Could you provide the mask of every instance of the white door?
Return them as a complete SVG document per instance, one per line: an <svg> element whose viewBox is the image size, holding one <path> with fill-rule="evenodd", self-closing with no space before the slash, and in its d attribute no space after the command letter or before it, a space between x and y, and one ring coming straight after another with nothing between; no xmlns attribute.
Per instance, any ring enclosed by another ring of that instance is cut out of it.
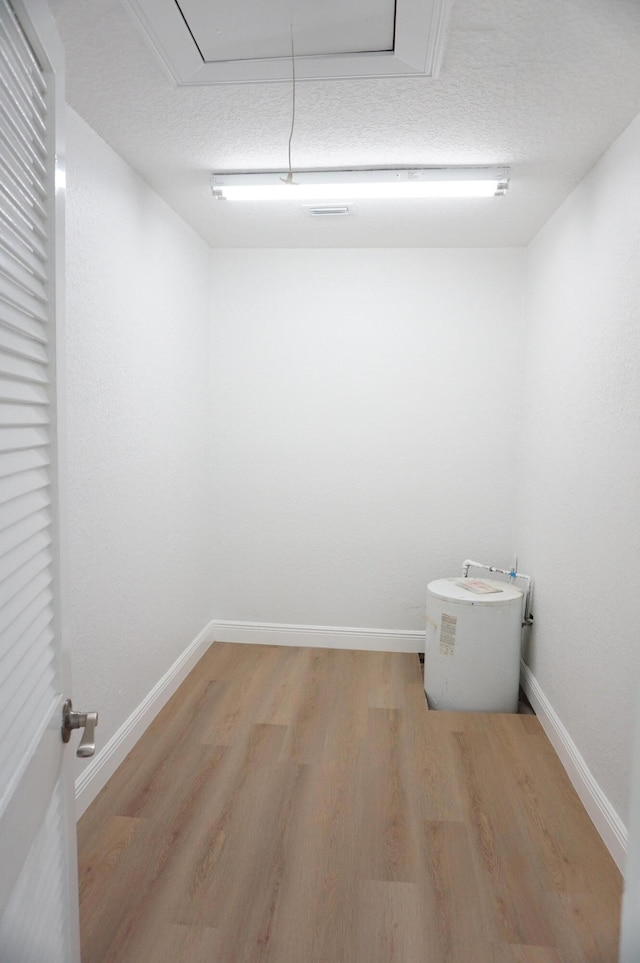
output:
<svg viewBox="0 0 640 963"><path fill-rule="evenodd" d="M80 963L74 806L70 749L60 740L63 697L70 692L61 595L64 573L61 532L65 529L60 494L63 490L59 371L62 345L64 165L57 132L64 110L61 49L45 0L0 0L0 961L8 963Z"/></svg>

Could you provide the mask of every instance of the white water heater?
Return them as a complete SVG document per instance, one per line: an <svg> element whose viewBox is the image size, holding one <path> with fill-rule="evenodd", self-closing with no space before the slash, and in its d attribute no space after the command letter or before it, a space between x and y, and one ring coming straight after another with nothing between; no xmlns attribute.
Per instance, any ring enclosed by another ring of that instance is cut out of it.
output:
<svg viewBox="0 0 640 963"><path fill-rule="evenodd" d="M521 634L523 618L523 592L508 583L490 579L460 578L440 579L429 583L427 590L427 619L424 670L424 685L430 709L501 712L517 712L520 668Z"/></svg>

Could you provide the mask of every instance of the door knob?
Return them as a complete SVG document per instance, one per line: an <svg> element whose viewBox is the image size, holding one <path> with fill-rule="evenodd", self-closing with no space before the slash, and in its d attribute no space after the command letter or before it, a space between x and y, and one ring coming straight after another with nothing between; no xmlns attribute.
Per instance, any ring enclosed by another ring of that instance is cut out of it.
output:
<svg viewBox="0 0 640 963"><path fill-rule="evenodd" d="M63 742L68 743L72 730L82 728L84 731L76 752L77 756L83 758L92 756L95 751L95 728L98 724L98 712L81 713L73 710L71 700L67 699L63 705L61 734Z"/></svg>

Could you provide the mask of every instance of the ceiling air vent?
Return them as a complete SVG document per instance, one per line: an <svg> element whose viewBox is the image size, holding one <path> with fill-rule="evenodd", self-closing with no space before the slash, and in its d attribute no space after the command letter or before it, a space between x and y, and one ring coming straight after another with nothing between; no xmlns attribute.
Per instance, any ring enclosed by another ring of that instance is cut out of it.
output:
<svg viewBox="0 0 640 963"><path fill-rule="evenodd" d="M306 207L307 213L311 216L340 216L349 215L351 211L350 207L346 205L334 205L330 206L310 206Z"/></svg>

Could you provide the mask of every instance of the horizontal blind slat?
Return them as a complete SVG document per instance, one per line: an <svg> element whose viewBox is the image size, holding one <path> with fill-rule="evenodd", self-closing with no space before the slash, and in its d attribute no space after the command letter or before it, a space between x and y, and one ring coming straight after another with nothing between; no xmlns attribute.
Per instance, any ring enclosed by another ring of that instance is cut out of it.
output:
<svg viewBox="0 0 640 963"><path fill-rule="evenodd" d="M8 13L5 22L6 29L11 38L16 50L19 51L20 58L24 65L24 71L31 77L32 82L43 97L46 93L48 86L40 65L34 53L12 8L4 3Z"/></svg>
<svg viewBox="0 0 640 963"><path fill-rule="evenodd" d="M20 472L46 467L51 463L47 449L38 448L33 450L16 452L4 454L0 462L0 479L6 479Z"/></svg>
<svg viewBox="0 0 640 963"><path fill-rule="evenodd" d="M3 708L1 713L5 718L7 725L2 727L0 741L11 744L19 731L24 728L24 719L15 719L15 711L23 700L23 694L19 691L21 687L28 699L29 690L37 688L39 681L47 676L53 653L47 651L53 635L47 628L25 653L23 658L19 660L10 678L0 682L0 698L7 697L7 701L3 702Z"/></svg>
<svg viewBox="0 0 640 963"><path fill-rule="evenodd" d="M19 125L23 136L19 138L24 147L28 147L39 157L46 160L48 151L40 133L36 128L36 116L32 109L27 108L24 104L18 101L17 96L18 89L14 84L9 91L9 98L6 93L2 92L0 102L4 115L8 118L12 118L14 134Z"/></svg>
<svg viewBox="0 0 640 963"><path fill-rule="evenodd" d="M18 76L11 72L9 60L10 55L8 46L0 34L0 93L3 105L8 115L12 117L15 127L21 138L28 142L45 162L48 155L48 147L45 141L46 133L46 128L41 122L46 116L46 106L43 112L40 104L26 93Z"/></svg>
<svg viewBox="0 0 640 963"><path fill-rule="evenodd" d="M49 605L39 608L30 622L25 626L23 631L17 636L13 645L0 659L0 679L6 678L20 661L22 651L28 649L53 621L53 608Z"/></svg>
<svg viewBox="0 0 640 963"><path fill-rule="evenodd" d="M17 191L11 189L11 185L0 181L0 191L3 195L3 206L6 217L15 229L20 231L23 237L27 238L30 242L34 239L47 240L47 234L45 226L45 221L40 214L37 214L31 206L23 201Z"/></svg>
<svg viewBox="0 0 640 963"><path fill-rule="evenodd" d="M28 748L30 737L29 727L24 725L30 705L38 704L48 695L53 695L52 685L54 678L53 665L53 653L46 642L39 646L35 643L29 655L37 657L19 664L11 679L12 690L5 691L5 686L0 683L0 697L9 696L0 714L0 724L2 728L0 739L0 759L5 758L10 773Z"/></svg>
<svg viewBox="0 0 640 963"><path fill-rule="evenodd" d="M33 242L33 237L29 238L21 236L0 206L0 248L15 263L44 282L48 280L46 269L46 254L42 245Z"/></svg>
<svg viewBox="0 0 640 963"><path fill-rule="evenodd" d="M5 503L0 505L0 533L29 515L49 507L51 501L50 494L47 486L19 496Z"/></svg>
<svg viewBox="0 0 640 963"><path fill-rule="evenodd" d="M44 569L7 603L0 607L0 633L4 634L6 630L9 638L8 631L15 621L25 614L30 615L30 606L34 599L52 583L52 575L50 569ZM5 643L4 636L1 641L3 647Z"/></svg>
<svg viewBox="0 0 640 963"><path fill-rule="evenodd" d="M11 69L10 54L6 44L3 40L0 30L0 73L4 82L5 89L4 96L8 96L9 102L8 106L14 113L20 115L21 125L25 133L45 158L48 153L44 138L46 134L46 128L43 122L43 115L39 106L24 89L20 79Z"/></svg>
<svg viewBox="0 0 640 963"><path fill-rule="evenodd" d="M30 676L37 664L39 658L53 639L53 635L50 625L48 624L32 638L28 632L19 640L2 663L2 668L7 667L7 671L0 676L0 704L4 705L3 712L10 709L12 697L20 697L20 693L16 691Z"/></svg>
<svg viewBox="0 0 640 963"><path fill-rule="evenodd" d="M40 138L46 138L46 120L48 112L46 101L34 80L34 73L24 69L24 62L19 51L13 43L5 20L0 18L0 70L4 78L7 90L19 91L19 99L23 109L27 112L38 132Z"/></svg>
<svg viewBox="0 0 640 963"><path fill-rule="evenodd" d="M41 215L16 187L5 180L0 185L0 189L3 193L5 202L11 210L13 218L17 220L27 232L33 232L43 239L47 240L46 223L46 218Z"/></svg>
<svg viewBox="0 0 640 963"><path fill-rule="evenodd" d="M27 141L31 143L44 160L48 156L48 150L43 135L44 131L38 123L38 108L34 102L25 96L19 83L8 69L6 44L3 48L0 36L0 78L2 82L0 92L6 111L13 117L16 124Z"/></svg>
<svg viewBox="0 0 640 963"><path fill-rule="evenodd" d="M29 156L10 130L0 127L0 154L5 160L8 167L15 171L20 180L30 185L43 201L48 195L45 172L35 167Z"/></svg>
<svg viewBox="0 0 640 963"><path fill-rule="evenodd" d="M24 46L16 44L6 19L1 19L0 24L0 48L3 52L2 59L5 67L11 75L15 84L20 88L23 102L30 107L39 124L41 133L46 136L46 125L44 119L47 114L47 105L38 84L34 82L34 72L30 69L23 56ZM39 73L35 73L36 78Z"/></svg>
<svg viewBox="0 0 640 963"><path fill-rule="evenodd" d="M16 243L16 237L10 234L4 225L0 225L0 250L5 258L8 258L24 270L33 275L45 285L48 280L42 259L22 242ZM10 263L5 260L5 264Z"/></svg>
<svg viewBox="0 0 640 963"><path fill-rule="evenodd" d="M20 117L12 106L0 100L0 122L5 129L5 139L11 143L20 154L24 158L42 175L46 183L47 168L45 162L46 158L40 152L37 145L30 139L21 126Z"/></svg>
<svg viewBox="0 0 640 963"><path fill-rule="evenodd" d="M0 301L0 325L11 330L19 333L35 341L45 344L49 342L49 327L48 323L31 317L6 302Z"/></svg>
<svg viewBox="0 0 640 963"><path fill-rule="evenodd" d="M26 229L23 225L5 196L3 205L0 205L0 227L5 237L9 238L13 237L15 245L19 248L21 244L31 251L44 262L47 260L47 254L41 240L33 230Z"/></svg>
<svg viewBox="0 0 640 963"><path fill-rule="evenodd" d="M22 204L25 208L30 207L42 221L45 221L47 216L45 208L32 183L21 174L20 168L14 164L10 164L4 156L4 152L0 149L0 172L2 175L2 180L11 187L10 193L21 196Z"/></svg>
<svg viewBox="0 0 640 963"><path fill-rule="evenodd" d="M0 324L28 333L30 329L37 340L42 331L42 326L49 321L43 305L29 305L27 296L15 285L11 290L9 285L4 283L0 275Z"/></svg>
<svg viewBox="0 0 640 963"><path fill-rule="evenodd" d="M52 605L53 595L50 585L43 585L29 599L0 637L0 660L6 657L7 653L14 647L18 639L25 633L36 618L40 617L43 612L50 612L53 618L53 609Z"/></svg>
<svg viewBox="0 0 640 963"><path fill-rule="evenodd" d="M48 292L46 286L41 279L30 270L24 268L18 259L7 255L0 246L0 274L8 288L13 287L22 292L27 296L34 299L40 306L48 300ZM48 312L43 310L44 319L48 318Z"/></svg>
<svg viewBox="0 0 640 963"><path fill-rule="evenodd" d="M21 593L26 586L51 565L52 561L52 553L46 548L11 573L2 583L2 591L0 595L0 613L3 613L5 609L10 607L12 600Z"/></svg>
<svg viewBox="0 0 640 963"><path fill-rule="evenodd" d="M48 362L48 355L45 347L41 342L14 329L0 323L0 349L18 356L44 364Z"/></svg>
<svg viewBox="0 0 640 963"><path fill-rule="evenodd" d="M47 392L44 386L31 383L15 381L8 378L3 378L0 374L0 401L36 404L46 404L48 400Z"/></svg>
<svg viewBox="0 0 640 963"><path fill-rule="evenodd" d="M16 498L24 497L31 493L47 487L50 482L49 474L46 469L32 469L0 478L0 506Z"/></svg>
<svg viewBox="0 0 640 963"><path fill-rule="evenodd" d="M40 299L28 294L17 284L0 273L0 319L4 313L2 305L6 305L9 309L13 308L22 314L45 324L48 320L47 308Z"/></svg>
<svg viewBox="0 0 640 963"><path fill-rule="evenodd" d="M21 176L20 168L14 164L9 165L0 152L0 171L6 195L11 198L12 205L24 212L31 211L38 222L38 231L42 234L42 229L47 219L47 212L40 198L34 189L28 178Z"/></svg>
<svg viewBox="0 0 640 963"><path fill-rule="evenodd" d="M0 423L10 427L35 426L41 426L49 424L49 416L46 406L14 405L0 402Z"/></svg>
<svg viewBox="0 0 640 963"><path fill-rule="evenodd" d="M48 445L50 441L48 431L41 428L7 428L5 429L0 427L0 453L7 451L12 451Z"/></svg>
<svg viewBox="0 0 640 963"><path fill-rule="evenodd" d="M4 531L2 535L2 542L0 546L0 558L3 557L2 553L8 553L38 532L46 530L51 524L51 517L50 512L44 510L34 514L30 515Z"/></svg>
<svg viewBox="0 0 640 963"><path fill-rule="evenodd" d="M51 545L51 532L45 530L35 534L10 551L0 557L0 599L4 590L3 582L9 579L13 572L34 559L37 554L46 550Z"/></svg>
<svg viewBox="0 0 640 963"><path fill-rule="evenodd" d="M46 125L42 123L46 118L46 105L44 111L40 102L29 87L29 78L22 74L3 28L3 18L0 18L0 94L7 104L20 119L20 124L26 136L33 140L34 144L46 147Z"/></svg>
<svg viewBox="0 0 640 963"><path fill-rule="evenodd" d="M0 350L0 375L6 377L8 376L14 379L31 382L37 384L44 384L48 383L48 374L47 367L40 362L19 356Z"/></svg>

